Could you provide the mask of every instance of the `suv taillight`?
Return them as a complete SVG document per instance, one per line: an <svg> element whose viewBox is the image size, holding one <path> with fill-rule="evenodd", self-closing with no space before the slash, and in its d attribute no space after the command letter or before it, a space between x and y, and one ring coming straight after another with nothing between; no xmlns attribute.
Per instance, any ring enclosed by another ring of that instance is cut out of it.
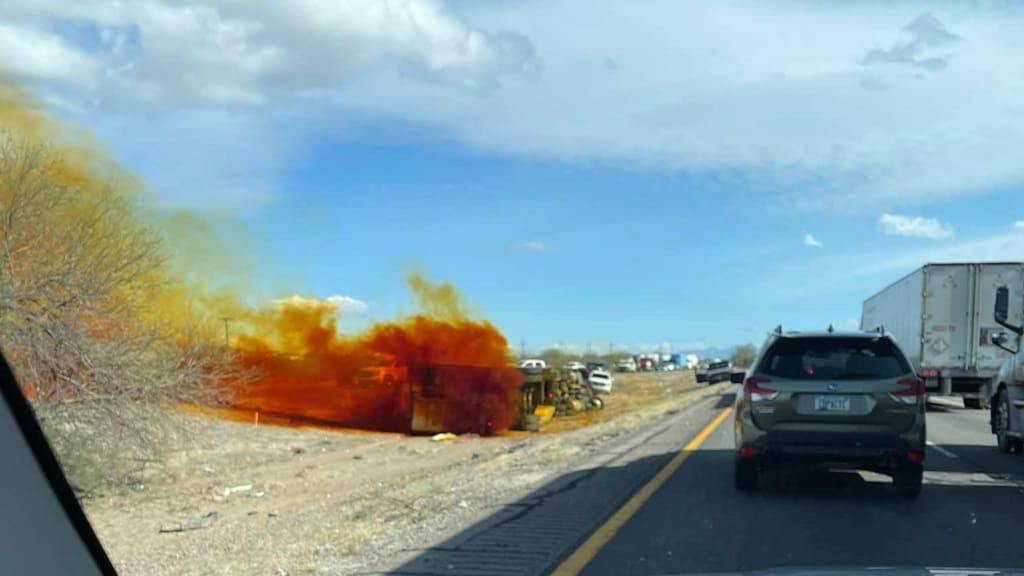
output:
<svg viewBox="0 0 1024 576"><path fill-rule="evenodd" d="M750 398L752 402L768 401L776 399L779 395L778 391L760 386L764 383L771 381L763 377L753 376L745 379L743 386L744 394Z"/></svg>
<svg viewBox="0 0 1024 576"><path fill-rule="evenodd" d="M897 401L906 404L915 404L925 393L925 388L923 380L916 378L905 378L898 381L898 384L904 388L889 393L892 398Z"/></svg>

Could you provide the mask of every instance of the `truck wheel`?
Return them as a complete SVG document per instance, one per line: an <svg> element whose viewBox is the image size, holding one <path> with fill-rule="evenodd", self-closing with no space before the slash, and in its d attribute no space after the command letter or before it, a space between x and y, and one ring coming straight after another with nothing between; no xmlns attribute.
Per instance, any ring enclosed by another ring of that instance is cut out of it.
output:
<svg viewBox="0 0 1024 576"><path fill-rule="evenodd" d="M533 432L539 432L541 426L539 417L535 415L530 414L522 417L521 426L524 431Z"/></svg>
<svg viewBox="0 0 1024 576"><path fill-rule="evenodd" d="M994 421L993 425L997 440L998 447L1001 452L1008 453L1021 450L1021 441L1009 435L1010 429L1010 405L1007 391L1003 388L999 394L993 416Z"/></svg>
<svg viewBox="0 0 1024 576"><path fill-rule="evenodd" d="M907 464L896 469L893 474L893 483L898 495L908 498L915 498L920 494L923 476L923 466L920 464Z"/></svg>
<svg viewBox="0 0 1024 576"><path fill-rule="evenodd" d="M750 458L736 458L734 462L734 476L735 488L740 491L753 491L757 489L758 485L758 467L756 459Z"/></svg>
<svg viewBox="0 0 1024 576"><path fill-rule="evenodd" d="M980 398L964 398L963 401L965 408L972 409L983 409L983 403Z"/></svg>

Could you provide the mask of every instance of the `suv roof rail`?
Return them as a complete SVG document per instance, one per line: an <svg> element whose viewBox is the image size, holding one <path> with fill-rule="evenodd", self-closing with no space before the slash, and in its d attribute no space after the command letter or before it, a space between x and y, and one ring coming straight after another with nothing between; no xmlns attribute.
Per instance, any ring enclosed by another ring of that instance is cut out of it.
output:
<svg viewBox="0 0 1024 576"><path fill-rule="evenodd" d="M885 326L883 324L879 324L881 325L876 326L873 331L879 334L885 334L886 332Z"/></svg>
<svg viewBox="0 0 1024 576"><path fill-rule="evenodd" d="M780 335L782 334L782 325L780 324L775 328L774 332L775 334Z"/></svg>

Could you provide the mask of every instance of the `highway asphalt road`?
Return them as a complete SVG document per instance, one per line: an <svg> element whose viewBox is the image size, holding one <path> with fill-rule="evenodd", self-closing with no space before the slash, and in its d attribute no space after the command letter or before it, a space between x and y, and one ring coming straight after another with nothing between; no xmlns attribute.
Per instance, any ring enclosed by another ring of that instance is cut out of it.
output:
<svg viewBox="0 0 1024 576"><path fill-rule="evenodd" d="M866 473L827 471L818 473L794 470L766 474L761 480L768 485L756 493L738 493L733 486L733 436L730 415L716 427L582 569L585 575L626 574L667 574L732 571L784 567L899 566L1024 568L1020 531L1024 517L1024 455L999 453L988 429L988 412L934 403L928 414L928 433L931 445L927 454L925 484L918 500L902 500L892 492L890 478ZM716 414L705 415L709 423Z"/></svg>

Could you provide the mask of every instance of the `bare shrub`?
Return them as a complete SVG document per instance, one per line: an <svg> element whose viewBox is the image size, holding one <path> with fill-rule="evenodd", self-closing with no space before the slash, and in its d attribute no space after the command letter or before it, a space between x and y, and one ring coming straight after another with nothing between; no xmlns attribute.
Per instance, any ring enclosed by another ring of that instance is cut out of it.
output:
<svg viewBox="0 0 1024 576"><path fill-rule="evenodd" d="M84 492L105 483L122 481L138 464L158 457L156 448L169 431L164 408L186 402L214 403L226 378L243 377L230 351L218 343L213 327L203 330L182 317L164 318L151 305L169 287L160 236L138 219L129 196L69 163L54 149L0 133L0 343L72 480Z"/></svg>

